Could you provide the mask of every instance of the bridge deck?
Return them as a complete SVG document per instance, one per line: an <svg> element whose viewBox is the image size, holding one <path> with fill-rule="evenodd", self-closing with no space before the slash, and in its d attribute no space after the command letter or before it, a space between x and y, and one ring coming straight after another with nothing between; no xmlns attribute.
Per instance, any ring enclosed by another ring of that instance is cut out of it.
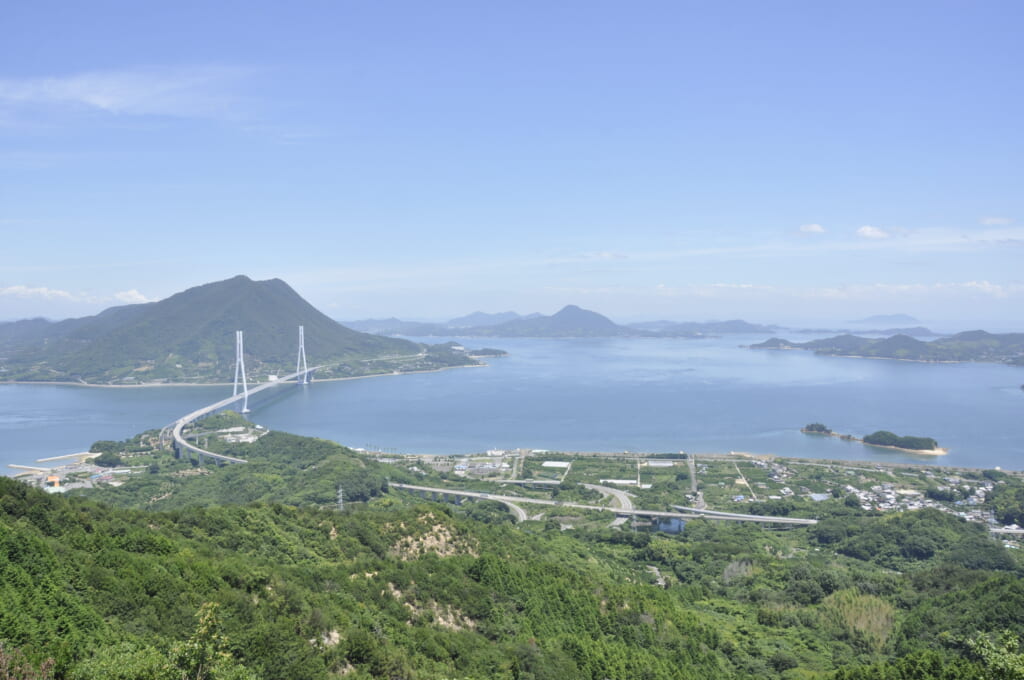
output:
<svg viewBox="0 0 1024 680"><path fill-rule="evenodd" d="M186 441L182 434L184 427L194 421L244 399L246 395L242 393L227 398L196 410L182 417L170 425L172 438L178 446L203 456L206 456L218 461L228 463L247 463L245 459L219 454L205 450ZM268 388L285 384L296 379L301 375L311 373L320 367L318 366L308 370L296 372L283 377L275 381L266 382L248 390L248 396L258 393Z"/></svg>

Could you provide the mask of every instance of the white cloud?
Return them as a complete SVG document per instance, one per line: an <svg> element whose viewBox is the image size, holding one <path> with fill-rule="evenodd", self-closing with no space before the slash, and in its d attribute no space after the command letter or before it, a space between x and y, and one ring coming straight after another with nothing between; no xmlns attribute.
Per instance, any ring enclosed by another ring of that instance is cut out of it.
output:
<svg viewBox="0 0 1024 680"><path fill-rule="evenodd" d="M127 304L134 304L152 302L156 300L148 298L137 290L135 288L130 290L118 292L113 295L114 300Z"/></svg>
<svg viewBox="0 0 1024 680"><path fill-rule="evenodd" d="M631 256L624 253L612 251L588 251L584 252L552 256L544 261L543 264L556 265L561 265L573 263L600 262L610 262L628 260Z"/></svg>
<svg viewBox="0 0 1024 680"><path fill-rule="evenodd" d="M21 285L16 285L3 288L0 288L0 296L11 297L22 299L66 300L69 301L80 301L81 297L70 292L57 289L53 289L45 287L32 287Z"/></svg>
<svg viewBox="0 0 1024 680"><path fill-rule="evenodd" d="M827 230L820 224L813 223L811 224L804 224L799 227L799 231L803 233L815 234L819 233L823 233Z"/></svg>
<svg viewBox="0 0 1024 680"><path fill-rule="evenodd" d="M0 103L23 106L77 107L124 115L154 115L180 117L222 117L230 112L234 98L226 93L228 85L244 73L240 69L206 66L182 68L144 68L110 71L88 72L69 76L21 79L0 79Z"/></svg>
<svg viewBox="0 0 1024 680"><path fill-rule="evenodd" d="M973 280L962 282L941 282L926 284L919 283L901 284L862 284L834 287L803 289L797 293L805 297L851 300L881 300L902 297L922 298L938 296L945 300L952 296L982 296L1001 299L1024 294L1024 285L1016 284L998 284L983 280L979 281Z"/></svg>
<svg viewBox="0 0 1024 680"><path fill-rule="evenodd" d="M42 286L36 287L21 285L8 286L0 289L0 297L14 298L24 300L39 300L94 304L107 304L111 303L134 304L154 301L134 289L101 296L82 292L77 293L69 291Z"/></svg>
<svg viewBox="0 0 1024 680"><path fill-rule="evenodd" d="M987 226L1003 226L1011 224L1013 221L1011 218L990 216L991 217L984 217L979 220L982 225Z"/></svg>
<svg viewBox="0 0 1024 680"><path fill-rule="evenodd" d="M776 299L792 298L855 301L880 301L911 298L916 299L932 298L947 299L952 296L976 298L983 297L1002 299L1024 295L1024 284L1001 284L983 280L973 280L961 282L915 283L893 284L883 283L817 287L799 287L753 284L721 283L694 284L680 286L656 285L653 290L657 295L671 297L716 297L724 299L745 299L770 297Z"/></svg>
<svg viewBox="0 0 1024 680"><path fill-rule="evenodd" d="M866 225L859 228L856 232L859 237L876 240L889 238L890 234L882 229L872 226Z"/></svg>

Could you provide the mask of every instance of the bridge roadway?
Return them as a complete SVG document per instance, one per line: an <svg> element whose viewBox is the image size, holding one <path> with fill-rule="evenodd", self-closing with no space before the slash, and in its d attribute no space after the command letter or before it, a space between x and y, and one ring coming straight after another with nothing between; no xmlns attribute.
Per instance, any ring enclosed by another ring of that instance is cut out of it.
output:
<svg viewBox="0 0 1024 680"><path fill-rule="evenodd" d="M164 440L164 433L169 429L174 442L181 448L197 453L200 457L205 456L222 463L247 463L245 459L219 454L202 449L186 441L182 434L183 428L192 422L226 407L245 398L245 393L240 393L194 411L184 416L165 428L161 435L161 439ZM268 381L248 390L248 397L269 388L285 384L303 374L312 373L321 366L317 366L310 369L293 373L273 381Z"/></svg>
<svg viewBox="0 0 1024 680"><path fill-rule="evenodd" d="M680 512L615 508L558 501L547 499L536 499L517 496L510 496L445 488L429 487L396 483L391 483L389 487L410 491L498 501L507 505L514 504L536 504L599 511L611 511L618 515L624 515L663 518L692 519L704 518L711 520L740 521L805 525L817 524L817 520L811 519L763 516L701 510L694 510L690 512Z"/></svg>
<svg viewBox="0 0 1024 680"><path fill-rule="evenodd" d="M738 521L769 521L773 519L769 516L754 515L739 513L734 513L709 510L705 508L692 508L674 505L672 507L684 512L689 512L706 519L726 519ZM802 524L806 525L817 524L817 520L811 519L780 517L774 519L780 522L794 524Z"/></svg>

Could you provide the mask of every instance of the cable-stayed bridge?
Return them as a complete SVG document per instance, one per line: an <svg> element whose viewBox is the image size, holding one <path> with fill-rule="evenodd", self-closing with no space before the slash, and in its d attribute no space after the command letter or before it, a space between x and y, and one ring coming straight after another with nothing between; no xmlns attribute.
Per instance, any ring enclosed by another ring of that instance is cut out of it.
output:
<svg viewBox="0 0 1024 680"><path fill-rule="evenodd" d="M201 463L205 456L220 464L233 463L247 463L244 459L211 452L190 443L183 437L183 430L189 424L241 401L240 413L248 413L248 397L270 388L294 381L297 385L305 385L311 381L311 376L320 366L308 368L306 364L303 327L299 325L299 352L296 372L262 384L249 389L244 364L242 331L236 331L236 365L233 395L227 398L196 410L182 417L165 427L161 433L161 441L171 443L177 456L197 454ZM239 391L239 379L243 390Z"/></svg>

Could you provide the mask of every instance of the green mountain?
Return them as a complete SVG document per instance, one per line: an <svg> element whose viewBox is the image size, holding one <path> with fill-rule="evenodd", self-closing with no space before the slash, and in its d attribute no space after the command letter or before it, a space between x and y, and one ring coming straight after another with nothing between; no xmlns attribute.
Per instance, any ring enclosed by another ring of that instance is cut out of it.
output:
<svg viewBox="0 0 1024 680"><path fill-rule="evenodd" d="M281 280L254 281L243 275L226 280L194 287L158 302L110 308L95 316L56 322L37 320L0 324L0 346L6 356L1 360L6 378L34 380L60 380L79 379L89 382L208 381L233 379L236 330L244 330L246 364L250 375L293 371L298 347L298 325L304 325L307 358L311 365L420 353L421 347L413 343L360 333L344 327L318 311Z"/></svg>
<svg viewBox="0 0 1024 680"><path fill-rule="evenodd" d="M866 338L848 334L801 343L775 338L750 346L754 349L803 349L826 355L867 357L925 361L942 361L946 362L973 361L995 362L1024 365L1024 333L993 334L980 330L959 333L927 342L902 334L880 339Z"/></svg>

